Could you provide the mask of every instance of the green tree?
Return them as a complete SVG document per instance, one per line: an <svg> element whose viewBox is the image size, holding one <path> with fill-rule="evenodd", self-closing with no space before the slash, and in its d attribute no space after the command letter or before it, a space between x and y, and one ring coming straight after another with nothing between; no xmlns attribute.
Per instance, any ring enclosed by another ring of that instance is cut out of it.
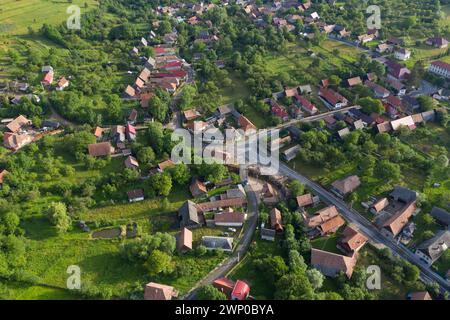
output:
<svg viewBox="0 0 450 320"><path fill-rule="evenodd" d="M296 197L300 195L304 194L305 188L305 186L298 181L296 179L289 184L289 190L291 193L292 197Z"/></svg>
<svg viewBox="0 0 450 320"><path fill-rule="evenodd" d="M52 202L47 210L47 215L51 223L56 226L56 228L59 233L63 233L68 231L71 227L71 219L69 215L67 213L67 209L65 204L61 202Z"/></svg>
<svg viewBox="0 0 450 320"><path fill-rule="evenodd" d="M154 250L150 255L145 263L145 266L151 276L155 276L159 274L169 274L173 272L174 268L174 264L171 257L167 254L159 250Z"/></svg>
<svg viewBox="0 0 450 320"><path fill-rule="evenodd" d="M179 163L167 169L168 172L171 176L174 183L180 186L186 185L189 180L190 176L189 168L183 163Z"/></svg>
<svg viewBox="0 0 450 320"><path fill-rule="evenodd" d="M375 113L379 114L383 114L384 112L384 108L382 103L380 100L369 97L365 97L358 100L358 104L361 105L363 112L367 114Z"/></svg>
<svg viewBox="0 0 450 320"><path fill-rule="evenodd" d="M400 167L398 164L392 163L386 160L381 160L376 167L376 173L378 177L387 181L391 181L393 182L398 181L401 175L401 172Z"/></svg>
<svg viewBox="0 0 450 320"><path fill-rule="evenodd" d="M417 99L423 111L427 111L432 110L436 107L436 102L433 98L429 96L423 95L424 96L419 96Z"/></svg>
<svg viewBox="0 0 450 320"><path fill-rule="evenodd" d="M274 296L276 300L310 300L314 299L314 290L305 274L294 273L296 274L287 274L281 277L281 279L276 282L276 290Z"/></svg>
<svg viewBox="0 0 450 320"><path fill-rule="evenodd" d="M156 194L162 196L167 196L169 195L172 188L172 179L170 174L168 173L159 173L151 176L149 180L150 185Z"/></svg>
<svg viewBox="0 0 450 320"><path fill-rule="evenodd" d="M155 96L150 100L149 105L149 110L150 108L152 114L155 118L157 120L161 122L163 122L166 118L168 110L168 104L160 99L158 96Z"/></svg>
<svg viewBox="0 0 450 320"><path fill-rule="evenodd" d="M227 298L225 294L213 286L211 285L207 285L199 288L196 297L199 300L227 300Z"/></svg>
<svg viewBox="0 0 450 320"><path fill-rule="evenodd" d="M306 271L306 274L310 283L314 290L317 290L321 288L325 279L323 275L319 270L315 269L310 269Z"/></svg>
<svg viewBox="0 0 450 320"><path fill-rule="evenodd" d="M151 147L142 147L137 153L137 158L141 164L153 164L154 160L155 162L156 157L155 153Z"/></svg>

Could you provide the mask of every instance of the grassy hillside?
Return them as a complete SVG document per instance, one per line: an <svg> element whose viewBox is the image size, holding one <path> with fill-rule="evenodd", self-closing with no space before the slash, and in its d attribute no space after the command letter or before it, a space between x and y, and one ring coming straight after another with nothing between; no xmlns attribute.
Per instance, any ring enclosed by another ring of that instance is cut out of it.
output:
<svg viewBox="0 0 450 320"><path fill-rule="evenodd" d="M81 9L81 13L96 7L98 5L98 1L94 0L74 0L70 2L66 0L57 1L45 0L1 0L0 17L0 34L5 35L22 35L27 33L29 25L34 29L39 28L43 23L52 24L59 24L69 17L70 15L65 12L70 5L78 5Z"/></svg>

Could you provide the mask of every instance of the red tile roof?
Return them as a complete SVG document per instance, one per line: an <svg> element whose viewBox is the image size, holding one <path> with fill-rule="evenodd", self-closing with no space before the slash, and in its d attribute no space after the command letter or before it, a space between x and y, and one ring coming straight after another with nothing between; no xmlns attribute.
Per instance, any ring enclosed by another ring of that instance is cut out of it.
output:
<svg viewBox="0 0 450 320"><path fill-rule="evenodd" d="M245 131L252 130L256 130L256 126L247 118L245 116L241 115L239 118L239 124L241 128Z"/></svg>
<svg viewBox="0 0 450 320"><path fill-rule="evenodd" d="M334 232L338 229L345 224L345 220L340 216L338 215L323 223L319 226L319 228L322 233L322 234L326 234Z"/></svg>
<svg viewBox="0 0 450 320"><path fill-rule="evenodd" d="M272 229L274 229L278 231L282 231L283 229L281 212L278 209L274 208L273 208L270 213L270 220Z"/></svg>
<svg viewBox="0 0 450 320"><path fill-rule="evenodd" d="M368 239L363 235L352 228L348 226L347 226L343 232L343 237L339 240L339 244L344 247L345 247L345 249L351 252L355 252L359 250L367 241Z"/></svg>
<svg viewBox="0 0 450 320"><path fill-rule="evenodd" d="M14 133L18 131L19 131L20 128L26 125L30 125L31 123L32 122L22 115L19 115L19 116L9 123L8 123L6 127L12 132Z"/></svg>
<svg viewBox="0 0 450 320"><path fill-rule="evenodd" d="M145 289L144 298L146 300L171 300L172 298L177 296L177 292L175 291L173 287L156 283L152 282L151 282L146 285Z"/></svg>
<svg viewBox="0 0 450 320"><path fill-rule="evenodd" d="M326 275L332 276L337 274L340 271L344 272L349 279L353 272L354 268L356 264L356 256L349 257L329 252L316 249L313 248L311 251L311 264L323 272Z"/></svg>
<svg viewBox="0 0 450 320"><path fill-rule="evenodd" d="M216 223L244 223L245 221L245 214L240 212L224 212L222 213L217 213L214 215L214 219Z"/></svg>
<svg viewBox="0 0 450 320"><path fill-rule="evenodd" d="M233 299L242 300L246 300L250 292L250 288L249 286L246 282L239 280L238 279L231 294Z"/></svg>
<svg viewBox="0 0 450 320"><path fill-rule="evenodd" d="M404 207L404 208L387 220L383 225L383 227L389 230L395 236L399 233L408 222L410 218L416 209L416 207L415 202L412 202Z"/></svg>
<svg viewBox="0 0 450 320"><path fill-rule="evenodd" d="M111 146L110 142L102 142L100 143L92 144L88 145L89 156L90 155L96 157L100 156L104 156L109 155L114 152L114 148Z"/></svg>
<svg viewBox="0 0 450 320"><path fill-rule="evenodd" d="M442 61L435 61L430 64L433 65L442 69L446 70L450 72L450 64L447 63Z"/></svg>
<svg viewBox="0 0 450 320"><path fill-rule="evenodd" d="M307 206L313 204L313 199L312 195L308 193L309 194L306 194L299 196L296 198L298 206L301 207Z"/></svg>
<svg viewBox="0 0 450 320"><path fill-rule="evenodd" d="M180 250L184 250L188 249L191 250L192 248L193 236L192 231L188 229L185 227L183 227L178 237L178 249Z"/></svg>
<svg viewBox="0 0 450 320"><path fill-rule="evenodd" d="M347 99L338 93L330 89L322 88L320 88L319 93L320 95L330 103L333 105L337 105L335 104L340 103L347 101L345 100Z"/></svg>

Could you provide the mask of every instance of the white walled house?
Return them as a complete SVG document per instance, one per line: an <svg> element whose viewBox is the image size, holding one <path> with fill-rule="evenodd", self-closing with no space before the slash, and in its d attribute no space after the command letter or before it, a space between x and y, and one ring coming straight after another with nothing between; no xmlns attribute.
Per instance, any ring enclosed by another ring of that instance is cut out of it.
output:
<svg viewBox="0 0 450 320"><path fill-rule="evenodd" d="M410 59L411 55L411 51L407 50L409 49L402 48L397 50L394 53L395 58L402 61L406 61L406 60Z"/></svg>
<svg viewBox="0 0 450 320"><path fill-rule="evenodd" d="M442 61L435 61L433 62L432 62L428 70L429 72L448 79L450 78L450 64L447 63Z"/></svg>

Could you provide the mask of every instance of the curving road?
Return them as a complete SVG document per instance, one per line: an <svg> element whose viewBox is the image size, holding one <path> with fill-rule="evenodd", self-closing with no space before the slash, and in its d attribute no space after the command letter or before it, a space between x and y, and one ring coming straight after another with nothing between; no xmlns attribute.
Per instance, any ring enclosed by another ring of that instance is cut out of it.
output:
<svg viewBox="0 0 450 320"><path fill-rule="evenodd" d="M354 210L350 208L342 199L338 198L318 184L290 168L285 163L280 163L279 172L283 175L299 181L317 194L322 200L329 204L335 205L339 210L342 215L346 218L348 222L355 224L364 235L374 242L382 244L391 249L392 252L397 255L415 265L421 270L421 277L424 282L435 282L439 284L442 291L450 291L450 283L448 282L432 270L409 250L401 244L398 243L393 239L385 237L371 222Z"/></svg>
<svg viewBox="0 0 450 320"><path fill-rule="evenodd" d="M240 260L245 254L251 242L258 220L258 198L250 182L245 188L246 190L248 202L247 219L247 225L234 253L230 256L216 268L210 272L207 276L198 282L185 296L180 299L184 300L194 300L198 289L203 286L210 284L219 277L224 277Z"/></svg>

